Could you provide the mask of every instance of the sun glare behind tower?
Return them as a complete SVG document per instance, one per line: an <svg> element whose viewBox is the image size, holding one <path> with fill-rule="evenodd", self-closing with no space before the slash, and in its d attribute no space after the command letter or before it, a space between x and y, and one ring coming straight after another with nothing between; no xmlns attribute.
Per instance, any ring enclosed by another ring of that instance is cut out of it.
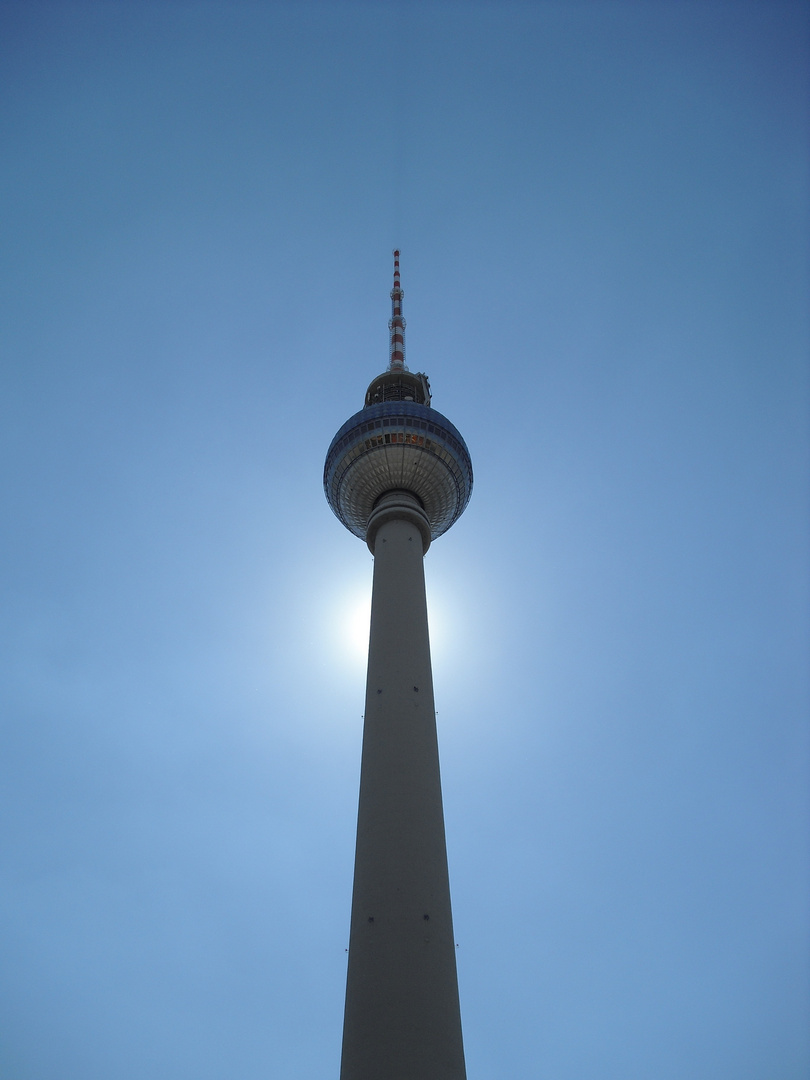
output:
<svg viewBox="0 0 810 1080"><path fill-rule="evenodd" d="M465 1072L448 876L428 628L423 558L432 540L446 532L468 505L473 483L470 455L458 430L432 407L428 377L410 373L405 364L399 252L395 250L389 366L368 387L364 408L338 429L327 454L323 482L330 507L345 526L368 544L374 558L370 637L341 1072L341 1080L465 1080Z"/></svg>

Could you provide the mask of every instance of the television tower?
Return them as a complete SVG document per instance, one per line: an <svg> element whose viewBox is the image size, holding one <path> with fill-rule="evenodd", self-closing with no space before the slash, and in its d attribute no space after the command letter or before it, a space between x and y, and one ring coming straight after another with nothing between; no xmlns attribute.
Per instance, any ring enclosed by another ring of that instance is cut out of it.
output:
<svg viewBox="0 0 810 1080"><path fill-rule="evenodd" d="M406 368L398 250L394 254L389 368L369 384L364 407L338 430L325 457L324 488L330 507L345 526L367 544L374 558L370 637L343 1042L340 1080L466 1080L443 816L427 615L423 557L432 540L446 532L468 505L473 481L470 454L456 427L432 407L428 378Z"/></svg>

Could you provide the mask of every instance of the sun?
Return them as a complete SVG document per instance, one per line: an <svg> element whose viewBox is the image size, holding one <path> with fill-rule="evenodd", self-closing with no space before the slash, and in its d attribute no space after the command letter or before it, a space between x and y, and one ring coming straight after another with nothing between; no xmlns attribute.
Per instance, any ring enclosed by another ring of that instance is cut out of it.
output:
<svg viewBox="0 0 810 1080"><path fill-rule="evenodd" d="M344 570L344 574L332 579L318 598L319 614L312 613L308 625L316 626L320 652L335 674L349 685L362 687L365 683L369 643L372 591L372 574ZM430 580L427 589L428 617L432 664L435 670L447 674L458 666L461 654L469 654L471 631L466 623L463 598L456 590L445 588L442 583Z"/></svg>
<svg viewBox="0 0 810 1080"><path fill-rule="evenodd" d="M339 649L354 661L365 663L368 653L371 606L370 590L366 589L345 598L338 615L336 629L339 635L338 642Z"/></svg>

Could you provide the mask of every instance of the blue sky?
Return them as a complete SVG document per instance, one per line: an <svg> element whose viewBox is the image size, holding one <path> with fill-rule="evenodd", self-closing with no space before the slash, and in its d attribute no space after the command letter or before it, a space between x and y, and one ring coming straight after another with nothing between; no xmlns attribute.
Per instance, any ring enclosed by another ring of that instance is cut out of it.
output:
<svg viewBox="0 0 810 1080"><path fill-rule="evenodd" d="M466 436L477 476L469 510L426 558L463 1024L470 1079L803 1080L810 1068L808 801L808 344L808 5L787 3L281 4L0 3L0 128L3 456L0 550L0 1077L7 1080L224 1080L338 1075L364 689L363 620L371 585L371 556L330 514L321 487L327 444L386 362L392 247L401 247L409 367L430 374L435 404Z"/></svg>

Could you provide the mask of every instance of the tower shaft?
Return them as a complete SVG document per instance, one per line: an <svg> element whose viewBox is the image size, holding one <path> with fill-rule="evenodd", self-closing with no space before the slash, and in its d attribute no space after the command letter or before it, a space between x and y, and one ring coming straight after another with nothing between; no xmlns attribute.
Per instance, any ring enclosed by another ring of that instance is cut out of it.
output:
<svg viewBox="0 0 810 1080"><path fill-rule="evenodd" d="M398 491L383 498L369 523L369 543L374 555L372 609L343 1046L340 1080L465 1080L465 1073L447 864L428 629L423 558L431 528L415 497Z"/></svg>

